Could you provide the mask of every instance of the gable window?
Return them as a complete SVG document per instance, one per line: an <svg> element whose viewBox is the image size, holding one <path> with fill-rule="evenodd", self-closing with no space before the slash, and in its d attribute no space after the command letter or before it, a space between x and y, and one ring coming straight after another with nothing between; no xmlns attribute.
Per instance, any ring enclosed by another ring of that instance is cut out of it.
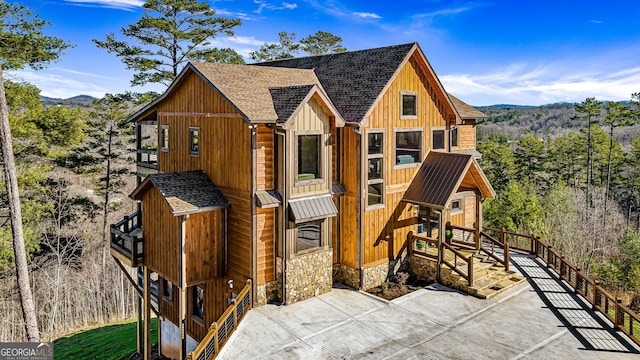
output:
<svg viewBox="0 0 640 360"><path fill-rule="evenodd" d="M322 246L322 220L313 220L315 221L304 222L297 225L296 246L296 252L298 252L320 247Z"/></svg>
<svg viewBox="0 0 640 360"><path fill-rule="evenodd" d="M433 130L432 131L432 150L441 150L445 149L445 130L443 129L435 129Z"/></svg>
<svg viewBox="0 0 640 360"><path fill-rule="evenodd" d="M204 315L204 306L205 292L204 285L197 285L192 288L192 309L191 314L193 319L199 322L203 323Z"/></svg>
<svg viewBox="0 0 640 360"><path fill-rule="evenodd" d="M402 102L401 119L417 119L417 93L413 92L401 92Z"/></svg>
<svg viewBox="0 0 640 360"><path fill-rule="evenodd" d="M407 165L411 165L420 164L422 157L422 130L404 130L396 130L395 139L395 167L401 167Z"/></svg>
<svg viewBox="0 0 640 360"><path fill-rule="evenodd" d="M162 296L163 300L167 302L172 304L173 302L173 286L171 282L170 282L166 279L162 278Z"/></svg>
<svg viewBox="0 0 640 360"><path fill-rule="evenodd" d="M198 156L199 154L199 128L194 127L190 127L192 128L189 128L189 149L190 155Z"/></svg>
<svg viewBox="0 0 640 360"><path fill-rule="evenodd" d="M297 135L297 182L303 182L316 180L322 178L321 169L321 134L305 134L301 135Z"/></svg>
<svg viewBox="0 0 640 360"><path fill-rule="evenodd" d="M462 207L462 199L455 199L457 200L452 200L451 205L451 214L459 214L463 212Z"/></svg>
<svg viewBox="0 0 640 360"><path fill-rule="evenodd" d="M160 142L161 150L164 151L169 151L169 126L167 125L163 125L162 127L161 125L160 138Z"/></svg>
<svg viewBox="0 0 640 360"><path fill-rule="evenodd" d="M368 160L367 161L368 166L367 179L368 190L367 191L367 207L384 204L384 132L375 130L367 133L367 147L368 151L367 156Z"/></svg>
<svg viewBox="0 0 640 360"><path fill-rule="evenodd" d="M453 126L450 130L450 143L451 147L458 147L458 130L457 126Z"/></svg>

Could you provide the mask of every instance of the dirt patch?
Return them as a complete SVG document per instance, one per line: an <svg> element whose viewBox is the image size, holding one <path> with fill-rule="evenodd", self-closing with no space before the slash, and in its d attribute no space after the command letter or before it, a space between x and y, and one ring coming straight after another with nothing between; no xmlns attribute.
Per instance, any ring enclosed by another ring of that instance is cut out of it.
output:
<svg viewBox="0 0 640 360"><path fill-rule="evenodd" d="M391 300L410 293L414 291L425 287L433 283L434 281L414 278L414 276L410 276L406 273L400 273L400 272L390 280L377 287L367 289L366 292L387 300Z"/></svg>

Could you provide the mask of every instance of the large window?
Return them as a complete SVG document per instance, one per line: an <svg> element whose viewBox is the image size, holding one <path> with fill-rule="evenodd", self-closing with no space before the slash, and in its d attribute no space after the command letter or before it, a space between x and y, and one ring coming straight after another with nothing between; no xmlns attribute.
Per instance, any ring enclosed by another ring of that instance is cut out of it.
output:
<svg viewBox="0 0 640 360"><path fill-rule="evenodd" d="M397 131L395 138L396 141L395 146L395 166L410 165L420 163L422 158L422 132L417 130L413 131L406 131Z"/></svg>
<svg viewBox="0 0 640 360"><path fill-rule="evenodd" d="M432 130L432 149L435 150L440 150L445 149L445 130L443 129L436 129Z"/></svg>
<svg viewBox="0 0 640 360"><path fill-rule="evenodd" d="M368 158L367 162L368 166L367 181L368 188L367 193L367 206L379 205L384 203L384 133L380 131L372 131L367 134L367 140Z"/></svg>
<svg viewBox="0 0 640 360"><path fill-rule="evenodd" d="M163 125L162 127L161 125L160 136L160 142L161 150L164 151L169 151L169 126L167 125Z"/></svg>
<svg viewBox="0 0 640 360"><path fill-rule="evenodd" d="M204 318L204 311L205 293L205 289L203 285L197 285L192 288L192 309L191 314L193 319L203 322Z"/></svg>
<svg viewBox="0 0 640 360"><path fill-rule="evenodd" d="M317 179L321 179L322 176L321 171L321 134L313 134L309 135L297 135L297 182L311 181Z"/></svg>
<svg viewBox="0 0 640 360"><path fill-rule="evenodd" d="M417 94L412 92L401 92L402 100L402 108L401 119L417 119Z"/></svg>
<svg viewBox="0 0 640 360"><path fill-rule="evenodd" d="M189 149L190 155L194 155L195 156L199 155L199 128L191 127L193 128L189 128Z"/></svg>
<svg viewBox="0 0 640 360"><path fill-rule="evenodd" d="M296 252L298 252L320 247L321 247L322 243L322 220L315 220L312 221L301 223L297 225Z"/></svg>

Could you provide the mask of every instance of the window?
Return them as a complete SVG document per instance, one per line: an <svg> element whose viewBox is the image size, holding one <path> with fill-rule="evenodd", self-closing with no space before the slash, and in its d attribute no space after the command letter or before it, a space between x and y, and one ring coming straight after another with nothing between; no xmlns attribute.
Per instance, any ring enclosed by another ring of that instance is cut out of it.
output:
<svg viewBox="0 0 640 360"><path fill-rule="evenodd" d="M322 243L322 220L313 220L315 221L306 222L298 224L297 228L296 247L296 252L298 252L314 248L321 247Z"/></svg>
<svg viewBox="0 0 640 360"><path fill-rule="evenodd" d="M314 134L310 135L297 135L297 182L311 181L317 179L321 179L321 134Z"/></svg>
<svg viewBox="0 0 640 360"><path fill-rule="evenodd" d="M420 163L422 158L422 131L397 131L396 133L395 166L410 165Z"/></svg>
<svg viewBox="0 0 640 360"><path fill-rule="evenodd" d="M443 129L432 130L432 149L435 150L445 149L445 130Z"/></svg>
<svg viewBox="0 0 640 360"><path fill-rule="evenodd" d="M173 303L173 284L166 279L162 278L162 296L163 300L169 303Z"/></svg>
<svg viewBox="0 0 640 360"><path fill-rule="evenodd" d="M450 129L450 143L451 147L458 147L458 128L455 126Z"/></svg>
<svg viewBox="0 0 640 360"><path fill-rule="evenodd" d="M190 141L189 144L189 149L190 155L198 156L199 152L199 128L189 128L189 137Z"/></svg>
<svg viewBox="0 0 640 360"><path fill-rule="evenodd" d="M169 127L168 125L164 125L162 126L161 127L160 136L160 140L161 150L164 151L169 151Z"/></svg>
<svg viewBox="0 0 640 360"><path fill-rule="evenodd" d="M384 132L369 132L367 135L368 162L367 185L368 183L367 198L367 206L371 206L384 204L384 155L383 151L384 147Z"/></svg>
<svg viewBox="0 0 640 360"><path fill-rule="evenodd" d="M452 200L451 205L451 215L460 214L463 212L462 205L462 199L455 199L457 200Z"/></svg>
<svg viewBox="0 0 640 360"><path fill-rule="evenodd" d="M192 310L191 314L194 319L203 322L204 320L204 292L205 290L203 285L197 285L192 288Z"/></svg>
<svg viewBox="0 0 640 360"><path fill-rule="evenodd" d="M417 94L413 93L401 92L402 100L402 108L401 119L417 119Z"/></svg>

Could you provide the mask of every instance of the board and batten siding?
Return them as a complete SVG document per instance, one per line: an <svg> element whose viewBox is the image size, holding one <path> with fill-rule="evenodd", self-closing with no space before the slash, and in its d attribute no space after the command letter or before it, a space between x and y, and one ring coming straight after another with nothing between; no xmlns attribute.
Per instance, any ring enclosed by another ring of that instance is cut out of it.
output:
<svg viewBox="0 0 640 360"><path fill-rule="evenodd" d="M435 127L446 128L446 121L441 112L442 101L436 98L436 85L430 83L426 76L422 76L423 72L417 69L419 63L412 57L400 70L371 112L367 126L363 129L362 160L363 164L362 185L363 193L361 198L362 206L367 207L367 172L366 135L368 130L384 130L384 177L385 191L384 208L364 209L363 227L364 267L374 266L395 257L404 250L408 232L415 229L414 211L409 205L401 201L406 190L419 168L420 164L412 167L395 168L395 131L405 129L420 129L422 133L422 161L426 157L431 145L431 129ZM417 93L417 119L401 119L402 92Z"/></svg>
<svg viewBox="0 0 640 360"><path fill-rule="evenodd" d="M357 245L358 237L358 229L360 225L359 206L358 198L359 194L358 187L360 183L358 170L361 164L359 157L359 150L361 142L361 136L348 127L345 127L338 130L340 133L340 155L340 177L346 193L339 199L338 216L340 225L339 254L338 262L346 266L353 268L358 268L358 249Z"/></svg>
<svg viewBox="0 0 640 360"><path fill-rule="evenodd" d="M322 194L326 194L330 192L332 179L331 150L331 130L330 123L332 120L322 104L316 98L312 98L305 104L304 104L293 120L293 124L287 131L287 136L290 140L287 143L287 154L291 154L287 160L287 174L288 178L287 181L290 191L290 199ZM323 181L310 185L296 185L297 179L296 169L297 157L297 140L296 135L308 133L306 132L320 132L321 136L321 176Z"/></svg>
<svg viewBox="0 0 640 360"><path fill-rule="evenodd" d="M143 265L175 284L179 284L180 277L179 274L180 269L179 262L179 219L171 213L165 200L155 186L151 186L142 196L143 220L143 248L144 254Z"/></svg>
<svg viewBox="0 0 640 360"><path fill-rule="evenodd" d="M174 89L171 95L157 105L158 127L169 125L169 151L158 150L158 172L172 172L196 170L203 170L231 203L227 211L226 273L224 278L208 279L206 285L207 299L224 299L223 293L215 294L225 288L226 280L231 279L237 284L243 284L250 277L251 259L250 245L251 237L251 131L231 105L208 84L195 74L191 74L183 79ZM161 208L157 201L154 205L144 206L144 229L162 229L168 225L154 223L161 220L158 215ZM199 156L191 155L189 151L189 127L199 127ZM175 262L166 265L166 271L171 275L166 277L177 285L179 265ZM193 233L224 230L222 229L206 229L207 225L202 229L192 229ZM164 261L159 254L147 261L154 264ZM220 307L213 307L210 311L212 317L221 314ZM220 268L221 264L210 261L208 265ZM224 253L215 258L224 262ZM212 271L203 269L197 270L202 274ZM204 280L203 276L198 275L196 280Z"/></svg>

